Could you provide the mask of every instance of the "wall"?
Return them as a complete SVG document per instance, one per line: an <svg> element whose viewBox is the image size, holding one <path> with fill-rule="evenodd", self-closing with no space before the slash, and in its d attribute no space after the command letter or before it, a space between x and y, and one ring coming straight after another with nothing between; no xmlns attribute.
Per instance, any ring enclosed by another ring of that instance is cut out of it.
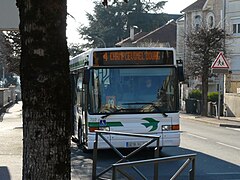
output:
<svg viewBox="0 0 240 180"><path fill-rule="evenodd" d="M10 94L7 88L0 88L0 107L5 107L3 106L7 105L8 101L9 94Z"/></svg>
<svg viewBox="0 0 240 180"><path fill-rule="evenodd" d="M240 94L230 93L226 93L224 98L226 106L227 114L227 116L233 116L240 117L240 113L239 109L240 105Z"/></svg>
<svg viewBox="0 0 240 180"><path fill-rule="evenodd" d="M225 22L226 33L230 35L226 40L226 46L227 52L226 56L228 61L229 61L230 65L231 74L228 75L226 85L226 92L232 93L236 93L237 92L237 88L240 88L240 37L240 31L233 33L233 24L235 24L240 25L240 0L225 0L226 2L226 24Z"/></svg>
<svg viewBox="0 0 240 180"><path fill-rule="evenodd" d="M15 86L11 86L10 88L0 88L0 110L4 107L11 103L14 103L16 99L14 98L16 98L15 95Z"/></svg>

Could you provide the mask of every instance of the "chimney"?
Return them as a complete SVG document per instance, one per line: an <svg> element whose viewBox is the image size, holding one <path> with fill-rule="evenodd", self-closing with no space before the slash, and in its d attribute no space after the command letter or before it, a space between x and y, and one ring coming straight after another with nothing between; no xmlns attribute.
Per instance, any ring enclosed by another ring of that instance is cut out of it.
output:
<svg viewBox="0 0 240 180"><path fill-rule="evenodd" d="M135 28L138 29L138 26L134 25L135 26L130 26L130 40L133 41L134 41L134 30Z"/></svg>

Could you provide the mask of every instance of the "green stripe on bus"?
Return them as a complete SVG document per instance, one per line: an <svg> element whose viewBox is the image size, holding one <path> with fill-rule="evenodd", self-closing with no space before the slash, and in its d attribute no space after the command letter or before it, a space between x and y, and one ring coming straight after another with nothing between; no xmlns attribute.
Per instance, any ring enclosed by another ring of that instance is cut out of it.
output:
<svg viewBox="0 0 240 180"><path fill-rule="evenodd" d="M106 126L112 127L115 126L122 126L124 125L120 122L107 122ZM89 123L89 127L99 127L99 122L89 122L88 125Z"/></svg>

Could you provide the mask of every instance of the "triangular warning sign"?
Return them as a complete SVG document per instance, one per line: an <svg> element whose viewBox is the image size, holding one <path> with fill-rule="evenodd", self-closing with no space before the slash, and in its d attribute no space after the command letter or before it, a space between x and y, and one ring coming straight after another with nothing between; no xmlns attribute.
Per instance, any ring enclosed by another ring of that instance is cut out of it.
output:
<svg viewBox="0 0 240 180"><path fill-rule="evenodd" d="M212 69L216 69L220 68L221 69L229 69L229 66L223 54L223 52L220 52L215 60L212 64L211 67Z"/></svg>

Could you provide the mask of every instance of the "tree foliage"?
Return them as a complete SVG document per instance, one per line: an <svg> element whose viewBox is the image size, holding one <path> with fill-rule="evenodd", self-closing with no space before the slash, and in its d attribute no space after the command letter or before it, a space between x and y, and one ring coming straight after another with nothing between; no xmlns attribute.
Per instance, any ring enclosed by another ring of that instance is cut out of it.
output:
<svg viewBox="0 0 240 180"><path fill-rule="evenodd" d="M71 58L72 57L73 57L83 52L82 48L80 44L79 44L72 43L68 45L68 50Z"/></svg>
<svg viewBox="0 0 240 180"><path fill-rule="evenodd" d="M8 72L15 73L19 75L20 73L20 63L21 45L20 35L19 31L8 31L5 33L6 45L7 46L9 51L8 52L6 60L6 65L8 69Z"/></svg>
<svg viewBox="0 0 240 180"><path fill-rule="evenodd" d="M215 59L219 52L224 50L223 41L225 38L225 34L224 30L217 28L207 29L209 28L203 27L196 31L192 31L186 35L186 44L188 48L190 53L188 53L188 62L186 65L186 70L189 76L190 75L201 76L207 70L205 69L210 70L210 67L214 59ZM207 76L211 75L208 70Z"/></svg>
<svg viewBox="0 0 240 180"><path fill-rule="evenodd" d="M202 84L202 114L203 116L207 116L207 106L208 101L207 97L208 93L208 78L212 76L211 72L210 71L210 67L212 63L217 56L220 51L224 51L224 47L225 31L216 27L216 28L209 29L209 28L203 26L196 31L192 31L186 35L186 44L188 49L187 57L187 61L185 64L186 73L188 77L193 76L197 76L201 78Z"/></svg>
<svg viewBox="0 0 240 180"><path fill-rule="evenodd" d="M9 55L9 49L6 43L6 41L4 33L0 31L0 61L1 67L4 63L5 64L7 56L8 53Z"/></svg>
<svg viewBox="0 0 240 180"><path fill-rule="evenodd" d="M19 34L15 31L7 32L0 32L0 78L2 82L1 83L1 87L7 87L10 85L16 85L18 84L18 80L16 75L19 75L20 54L20 38Z"/></svg>
<svg viewBox="0 0 240 180"><path fill-rule="evenodd" d="M145 0L139 1L141 0L132 0L127 3L120 1L115 0L110 4L108 4L107 8L103 8L102 4L98 2L94 2L95 4L93 14L89 13L86 14L89 21L89 26L83 26L78 29L79 33L84 39L88 41L84 47L110 47L115 45L115 43L125 38L129 35L128 30L130 25L138 25L133 22L129 25L128 18L129 14L137 13L137 18L141 18L140 15L143 15L149 12L157 12L162 9L166 1L161 1L157 3L153 3L152 1Z"/></svg>

